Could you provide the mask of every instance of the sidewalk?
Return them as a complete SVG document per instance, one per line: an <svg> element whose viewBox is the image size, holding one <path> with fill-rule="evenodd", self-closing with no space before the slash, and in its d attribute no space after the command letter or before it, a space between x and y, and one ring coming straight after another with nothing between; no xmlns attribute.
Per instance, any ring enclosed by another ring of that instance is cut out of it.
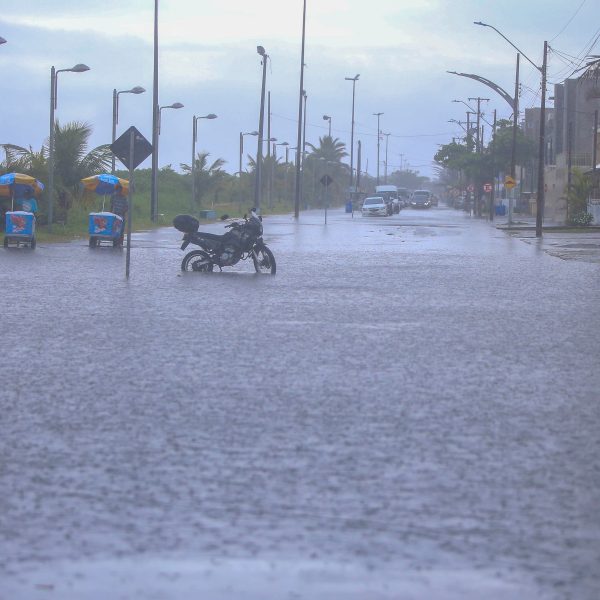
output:
<svg viewBox="0 0 600 600"><path fill-rule="evenodd" d="M508 216L495 216L492 225L512 236L518 238L527 243L532 243L537 240L544 252L564 260L574 260L600 264L600 225L593 225L582 229L544 220L542 233L542 237L539 241L535 236L536 220L534 216L522 214L513 214L512 224L508 225Z"/></svg>

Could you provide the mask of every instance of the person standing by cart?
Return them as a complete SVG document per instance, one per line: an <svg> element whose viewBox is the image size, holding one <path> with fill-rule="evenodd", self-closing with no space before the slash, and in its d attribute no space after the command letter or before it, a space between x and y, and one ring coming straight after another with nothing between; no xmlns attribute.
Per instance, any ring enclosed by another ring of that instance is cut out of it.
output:
<svg viewBox="0 0 600 600"><path fill-rule="evenodd" d="M35 214L37 212L38 208L37 202L32 192L28 191L25 196L20 200L21 210Z"/></svg>

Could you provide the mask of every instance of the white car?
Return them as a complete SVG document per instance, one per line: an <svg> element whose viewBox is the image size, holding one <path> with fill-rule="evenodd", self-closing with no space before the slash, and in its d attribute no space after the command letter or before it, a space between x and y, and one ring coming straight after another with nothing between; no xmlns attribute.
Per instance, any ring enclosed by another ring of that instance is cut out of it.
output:
<svg viewBox="0 0 600 600"><path fill-rule="evenodd" d="M365 198L362 208L362 216L386 216L389 214L387 205L383 197L376 196L374 197L369 197Z"/></svg>

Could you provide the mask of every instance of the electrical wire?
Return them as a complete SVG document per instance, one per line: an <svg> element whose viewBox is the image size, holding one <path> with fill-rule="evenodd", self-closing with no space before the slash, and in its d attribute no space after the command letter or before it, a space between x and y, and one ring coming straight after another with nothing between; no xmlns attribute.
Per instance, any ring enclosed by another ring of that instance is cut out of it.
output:
<svg viewBox="0 0 600 600"><path fill-rule="evenodd" d="M561 35L570 24L580 11L582 7L583 7L587 0L583 0L575 12L563 27L550 41L551 42L552 42Z"/></svg>
<svg viewBox="0 0 600 600"><path fill-rule="evenodd" d="M565 52L552 48L550 49L553 54L556 54L567 60L571 58L571 62L570 69L562 69L549 79L556 80L560 80L565 73L569 73L568 76L562 79L561 83L566 79L568 79L580 70L587 57L591 52L600 39L600 29L599 27L586 44L582 50L578 53L576 57L573 57Z"/></svg>

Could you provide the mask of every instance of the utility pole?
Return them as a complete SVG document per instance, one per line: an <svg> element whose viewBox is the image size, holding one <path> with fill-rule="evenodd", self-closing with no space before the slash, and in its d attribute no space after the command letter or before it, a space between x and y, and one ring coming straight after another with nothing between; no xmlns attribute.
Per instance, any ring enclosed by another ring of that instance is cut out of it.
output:
<svg viewBox="0 0 600 600"><path fill-rule="evenodd" d="M568 121L567 140L567 190L569 191L571 187L572 181L572 155L573 133L573 125L572 121ZM569 206L567 200L567 222L569 218Z"/></svg>
<svg viewBox="0 0 600 600"><path fill-rule="evenodd" d="M480 154L482 150L481 145L480 129L481 111L481 101L490 101L486 98L476 97L478 98L468 98L469 101L477 100L477 127L476 148L476 152Z"/></svg>
<svg viewBox="0 0 600 600"><path fill-rule="evenodd" d="M545 148L546 91L547 77L547 58L548 42L544 40L544 45L543 62L541 70L542 77L541 86L540 130L538 156L539 156L538 165L538 188L537 199L536 222L536 237L542 237L542 233L543 217L545 205L545 191L544 172L545 162L544 158Z"/></svg>
<svg viewBox="0 0 600 600"><path fill-rule="evenodd" d="M489 101L489 99L479 97L475 98L468 98L469 101L477 100L477 126L476 149L476 154L481 154L483 149L480 120L481 120L481 100ZM475 209L475 214L479 217L481 217L481 198L482 194L481 189L481 182L477 182L476 189L476 195L475 200L476 204Z"/></svg>
<svg viewBox="0 0 600 600"><path fill-rule="evenodd" d="M512 136L511 159L511 167L510 174L512 179L516 181L516 142L518 125L519 103L519 81L520 59L520 53L517 53L516 67L515 88L513 103L513 127ZM508 222L508 226L512 225L513 207L513 193L511 190L509 199Z"/></svg>
<svg viewBox="0 0 600 600"><path fill-rule="evenodd" d="M380 125L380 117L385 113L381 112L373 113L374 116L377 116L377 157L376 180L376 185L379 185L380 163L380 132L381 134Z"/></svg>
<svg viewBox="0 0 600 600"><path fill-rule="evenodd" d="M592 156L593 160L593 170L596 171L597 167L597 153L598 131L598 109L596 109L594 115L594 123L593 146Z"/></svg>
<svg viewBox="0 0 600 600"><path fill-rule="evenodd" d="M491 223L494 219L494 214L496 179L495 152L492 152L492 189L490 194L489 217ZM497 122L497 111L494 110L493 130L492 137L492 141L496 140L495 139Z"/></svg>
<svg viewBox="0 0 600 600"><path fill-rule="evenodd" d="M386 136L385 157L385 164L384 179L384 183L387 184L388 172L388 147L389 137L392 133L388 133L384 134Z"/></svg>

